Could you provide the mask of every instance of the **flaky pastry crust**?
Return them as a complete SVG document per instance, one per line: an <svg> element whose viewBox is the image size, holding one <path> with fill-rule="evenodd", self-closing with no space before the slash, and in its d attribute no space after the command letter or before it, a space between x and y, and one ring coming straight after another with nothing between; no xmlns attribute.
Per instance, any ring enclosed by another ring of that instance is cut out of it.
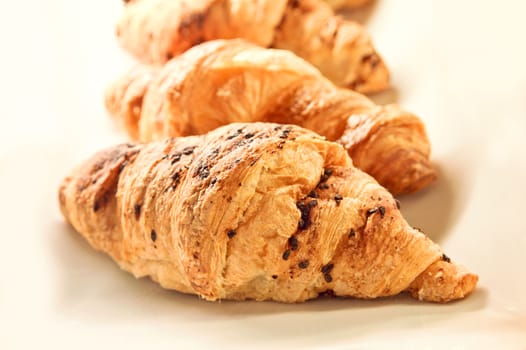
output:
<svg viewBox="0 0 526 350"><path fill-rule="evenodd" d="M321 72L338 86L347 87L363 93L369 93L383 90L388 86L389 72L382 59L376 51L369 36L360 24L336 16L328 4L318 0L266 0L252 1L230 0L138 0L128 2L118 23L116 33L123 47L145 63L162 64L192 47L206 41L218 39L242 38L264 47L271 47L290 50L315 65Z"/></svg>
<svg viewBox="0 0 526 350"><path fill-rule="evenodd" d="M184 136L205 133L222 125L234 122L270 122L294 124L310 129L332 140L339 140L349 152L356 166L370 174L395 194L414 192L425 187L435 180L436 174L429 160L430 148L424 125L419 118L395 105L380 107L359 93L336 87L311 65L288 51L262 48L243 40L215 40L198 45L172 60L163 67L137 66L121 77L107 89L106 105L109 112L122 122L132 138L146 142L172 136Z"/></svg>
<svg viewBox="0 0 526 350"><path fill-rule="evenodd" d="M402 217L394 198L372 178L354 167L345 150L339 145L297 126L266 123L229 124L202 136L179 137L145 144L119 145L100 152L79 166L63 181L59 191L60 208L66 218L87 240L93 247L110 255L121 267L138 277L149 276L166 288L196 294L208 300L233 299L273 300L288 303L304 301L325 293L346 297L371 298L394 295L406 290L421 300L444 302L465 297L475 288L478 277L455 263L444 261L440 248L422 233L410 227Z"/></svg>

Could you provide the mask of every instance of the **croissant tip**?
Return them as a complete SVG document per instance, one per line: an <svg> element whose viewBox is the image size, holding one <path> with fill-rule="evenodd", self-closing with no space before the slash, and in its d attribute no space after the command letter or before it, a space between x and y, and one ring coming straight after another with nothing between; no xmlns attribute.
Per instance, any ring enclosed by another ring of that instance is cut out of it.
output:
<svg viewBox="0 0 526 350"><path fill-rule="evenodd" d="M416 168L408 169L407 173L401 176L405 181L396 184L400 186L390 188L387 186L392 193L396 195L409 194L417 192L427 187L437 180L437 174L430 162L426 160L418 164L416 164Z"/></svg>
<svg viewBox="0 0 526 350"><path fill-rule="evenodd" d="M471 294L475 289L479 279L478 275L471 273L466 273L468 274L464 275L459 284L458 288L458 292L459 298L463 298Z"/></svg>
<svg viewBox="0 0 526 350"><path fill-rule="evenodd" d="M461 277L453 293L447 296L442 298L438 298L437 300L428 300L433 302L442 303L448 303L454 301L463 299L469 296L475 289L478 282L478 275L469 273Z"/></svg>
<svg viewBox="0 0 526 350"><path fill-rule="evenodd" d="M358 84L354 83L349 86L352 89L360 93L367 94L371 94L378 93L385 90L389 87L390 83L390 74L387 66L383 60L379 55L375 54L375 56L377 59L371 67L370 73L367 76L362 83Z"/></svg>
<svg viewBox="0 0 526 350"><path fill-rule="evenodd" d="M475 289L478 282L478 275L468 272L465 267L441 260L434 263L423 272L415 280L408 289L409 293L415 298L421 301L426 301L440 303L446 303L464 298L471 294Z"/></svg>
<svg viewBox="0 0 526 350"><path fill-rule="evenodd" d="M386 172L384 168L379 168L371 173L376 179L394 195L399 195L415 193L427 187L437 180L437 173L430 161L428 156L416 150L403 150L404 154L402 157L399 152L392 152L396 156L391 159L390 167L392 171ZM391 174L396 174L395 178Z"/></svg>

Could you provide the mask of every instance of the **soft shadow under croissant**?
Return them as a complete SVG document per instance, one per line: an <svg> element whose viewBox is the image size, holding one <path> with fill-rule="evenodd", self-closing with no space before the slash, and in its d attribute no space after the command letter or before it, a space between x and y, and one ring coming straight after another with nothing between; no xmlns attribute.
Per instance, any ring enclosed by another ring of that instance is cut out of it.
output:
<svg viewBox="0 0 526 350"><path fill-rule="evenodd" d="M208 300L229 299L273 300L288 303L305 301L324 293L347 297L372 298L393 295L406 291L420 300L445 302L466 297L476 286L477 276L444 257L439 247L422 233L410 227L403 218L393 197L372 178L354 167L346 151L339 145L299 127L266 123L229 124L202 136L182 137L144 144L129 144L113 147L98 153L75 169L63 182L59 191L60 208L66 218L95 248L108 254L123 268L138 277L149 276L164 287L198 295Z"/></svg>

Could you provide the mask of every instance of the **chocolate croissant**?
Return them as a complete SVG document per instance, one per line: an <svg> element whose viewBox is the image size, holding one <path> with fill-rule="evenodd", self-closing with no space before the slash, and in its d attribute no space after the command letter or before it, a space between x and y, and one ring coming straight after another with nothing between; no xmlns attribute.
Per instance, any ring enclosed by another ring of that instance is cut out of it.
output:
<svg viewBox="0 0 526 350"><path fill-rule="evenodd" d="M144 144L124 144L101 151L75 169L62 183L59 190L60 209L66 218L94 248L109 254L121 267L138 277L149 276L163 287L197 295L207 300L234 299L272 300L290 303L301 302L327 292L342 297L375 298L407 291L416 298L427 301L446 302L465 297L475 288L478 277L445 257L440 248L422 233L410 227L402 217L394 198L372 178L354 167L346 151L339 145L297 126L266 123L236 124L219 128L205 135L175 138Z"/></svg>
<svg viewBox="0 0 526 350"><path fill-rule="evenodd" d="M337 17L328 4L318 0L269 0L249 1L227 0L136 0L128 2L118 23L116 32L122 46L145 63L162 64L192 47L205 41L220 39L242 38L264 47L271 47L290 50L310 62L337 85L365 93L380 91L388 87L389 73L385 64L374 48L369 36L360 24Z"/></svg>
<svg viewBox="0 0 526 350"><path fill-rule="evenodd" d="M319 71L302 59L285 50L265 49L240 39L211 41L197 46L172 60L163 67L137 66L121 77L107 89L106 105L111 115L122 121L132 138L144 141L150 141L169 136L184 136L204 133L231 122L275 122L285 124L295 124L315 131L332 141L338 140L345 146L357 167L370 174L394 194L414 192L425 187L435 180L436 174L429 160L430 148L424 125L418 117L402 110L397 105L377 106L365 96L346 89L337 88L321 75Z"/></svg>

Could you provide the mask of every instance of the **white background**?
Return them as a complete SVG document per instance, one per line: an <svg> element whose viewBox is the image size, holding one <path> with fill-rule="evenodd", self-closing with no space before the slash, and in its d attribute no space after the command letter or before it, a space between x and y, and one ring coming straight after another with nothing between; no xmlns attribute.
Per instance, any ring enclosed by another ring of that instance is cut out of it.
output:
<svg viewBox="0 0 526 350"><path fill-rule="evenodd" d="M440 349L487 348L526 349L526 63L526 2L517 0L499 1L380 0L357 16L366 23L393 74L393 89L374 98L380 102L398 102L424 119L433 144L433 159L440 172L440 180L426 192L401 198L403 212L411 223L423 229L442 245L447 254L480 275L479 288L465 301L444 305L419 303L406 296L374 301L342 300L320 300L298 305L246 302L209 303L173 292L165 291L148 280L138 280L119 270L109 258L92 250L62 219L57 208L56 191L61 178L77 163L100 148L126 140L105 114L102 95L106 85L134 61L121 51L112 33L122 6L120 0L3 1L0 10L0 215L2 227L0 246L0 345L1 349L30 348L83 349L123 347L130 349L218 347L233 348L399 348Z"/></svg>

